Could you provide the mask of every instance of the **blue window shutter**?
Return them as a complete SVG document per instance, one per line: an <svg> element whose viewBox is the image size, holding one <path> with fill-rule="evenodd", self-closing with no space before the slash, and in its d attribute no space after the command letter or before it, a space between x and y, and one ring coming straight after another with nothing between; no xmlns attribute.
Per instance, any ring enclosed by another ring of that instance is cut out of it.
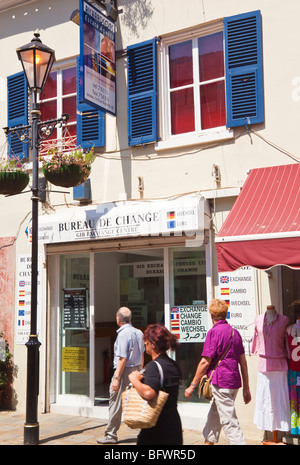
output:
<svg viewBox="0 0 300 465"><path fill-rule="evenodd" d="M17 126L28 125L28 90L26 78L24 72L21 72L7 77L7 90L8 94L7 98L8 106L8 117L7 124L9 128ZM16 134L9 134L8 139L8 157L18 157L23 159L28 157L28 144L21 142Z"/></svg>
<svg viewBox="0 0 300 465"><path fill-rule="evenodd" d="M263 123L264 119L263 77L262 62L262 40L261 17L260 11L255 11L250 13L224 18L225 46L225 69L226 85L227 127L233 127L251 124Z"/></svg>
<svg viewBox="0 0 300 465"><path fill-rule="evenodd" d="M128 97L128 140L130 146L149 143L157 141L157 77L156 54L156 39L131 46L127 48L128 87L127 93Z"/></svg>
<svg viewBox="0 0 300 465"><path fill-rule="evenodd" d="M91 148L92 146L99 147L105 147L105 113L85 103L81 103L80 94L80 81L79 62L79 58L77 61L77 145L83 148Z"/></svg>

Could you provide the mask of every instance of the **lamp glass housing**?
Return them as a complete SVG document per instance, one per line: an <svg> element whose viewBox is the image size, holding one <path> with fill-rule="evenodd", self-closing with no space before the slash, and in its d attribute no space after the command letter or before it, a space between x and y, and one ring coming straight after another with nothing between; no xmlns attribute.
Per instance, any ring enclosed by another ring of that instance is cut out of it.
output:
<svg viewBox="0 0 300 465"><path fill-rule="evenodd" d="M51 49L43 44L39 38L39 34L35 32L35 36L29 44L17 49L17 54L22 64L30 91L42 92L50 72L55 59L55 52Z"/></svg>

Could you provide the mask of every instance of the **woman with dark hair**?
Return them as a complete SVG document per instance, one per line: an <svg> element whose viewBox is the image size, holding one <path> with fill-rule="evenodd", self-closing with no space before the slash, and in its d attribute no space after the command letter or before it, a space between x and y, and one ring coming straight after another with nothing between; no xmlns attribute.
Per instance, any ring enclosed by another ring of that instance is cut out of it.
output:
<svg viewBox="0 0 300 465"><path fill-rule="evenodd" d="M147 327L144 333L145 349L147 353L151 356L152 361L148 363L144 375L135 370L129 376L130 381L142 397L147 400L153 399L161 388L169 394L168 399L162 410L155 427L141 430L137 439L137 445L182 445L182 429L180 417L177 410L177 402L179 387L181 379L181 371L177 363L168 356L166 351L175 349L177 344L177 338L169 332L167 328L160 324L152 324ZM156 362L160 363L163 373L163 385L161 386L160 374Z"/></svg>

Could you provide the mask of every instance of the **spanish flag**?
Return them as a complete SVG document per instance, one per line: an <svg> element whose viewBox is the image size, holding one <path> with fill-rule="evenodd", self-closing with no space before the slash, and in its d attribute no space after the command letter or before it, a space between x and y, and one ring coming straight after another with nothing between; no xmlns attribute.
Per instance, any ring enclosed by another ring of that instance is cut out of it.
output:
<svg viewBox="0 0 300 465"><path fill-rule="evenodd" d="M221 295L229 295L229 288L221 288Z"/></svg>

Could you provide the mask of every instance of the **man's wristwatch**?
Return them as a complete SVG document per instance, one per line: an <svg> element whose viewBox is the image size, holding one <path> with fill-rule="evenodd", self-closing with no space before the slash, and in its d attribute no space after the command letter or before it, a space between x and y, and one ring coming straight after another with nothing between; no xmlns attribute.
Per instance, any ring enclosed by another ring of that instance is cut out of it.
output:
<svg viewBox="0 0 300 465"><path fill-rule="evenodd" d="M114 374L113 379L119 380L119 376L115 376Z"/></svg>

